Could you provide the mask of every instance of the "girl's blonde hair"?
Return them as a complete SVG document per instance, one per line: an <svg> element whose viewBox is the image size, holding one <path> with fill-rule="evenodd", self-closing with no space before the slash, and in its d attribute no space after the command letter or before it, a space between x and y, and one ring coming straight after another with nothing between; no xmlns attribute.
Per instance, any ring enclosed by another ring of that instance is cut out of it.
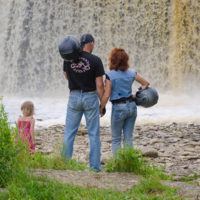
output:
<svg viewBox="0 0 200 200"><path fill-rule="evenodd" d="M21 110L24 116L31 116L35 114L34 107L33 103L30 101L25 101L21 106Z"/></svg>

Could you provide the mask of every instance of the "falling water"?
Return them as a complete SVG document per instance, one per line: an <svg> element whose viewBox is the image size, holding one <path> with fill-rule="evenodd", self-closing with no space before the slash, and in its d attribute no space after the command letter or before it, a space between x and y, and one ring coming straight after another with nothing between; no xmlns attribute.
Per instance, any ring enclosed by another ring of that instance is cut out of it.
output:
<svg viewBox="0 0 200 200"><path fill-rule="evenodd" d="M94 53L102 58L106 70L108 70L108 55L112 48L116 46L124 47L130 56L130 66L149 80L153 86L157 88L161 91L170 90L183 90L188 91L197 84L200 77L200 41L199 37L200 25L200 0L109 0L88 0L84 1L80 0L66 0L68 1L54 0L49 1L45 0L0 0L0 25L1 29L0 38L0 88L1 94L25 93L36 94L62 93L67 86L62 74L62 61L58 53L58 44L65 35L72 34L80 38L81 34L88 32L94 35L95 39L95 49Z"/></svg>
<svg viewBox="0 0 200 200"><path fill-rule="evenodd" d="M94 36L95 40L95 48L93 53L101 57L107 72L108 70L108 56L113 47L123 47L128 53L130 57L130 66L147 79L159 92L164 92L169 91L175 94L182 92L190 93L199 89L200 69L200 40L199 36L200 28L200 0L100 0L68 0L64 1L58 0L22 0L18 1L14 0L0 0L0 95L4 95L42 97L51 97L56 95L56 98L68 93L67 83L62 74L62 60L58 52L58 44L65 35L72 34L80 38L81 35L88 32Z"/></svg>

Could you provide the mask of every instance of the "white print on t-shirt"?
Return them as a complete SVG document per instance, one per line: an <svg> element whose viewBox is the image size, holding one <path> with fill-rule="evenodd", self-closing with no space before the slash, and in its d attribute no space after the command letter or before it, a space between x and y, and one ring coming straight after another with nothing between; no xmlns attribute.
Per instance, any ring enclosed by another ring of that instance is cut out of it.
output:
<svg viewBox="0 0 200 200"><path fill-rule="evenodd" d="M82 73L87 71L90 70L90 64L88 60L82 57L79 57L79 61L80 59L79 63L72 63L70 66L73 70L74 71L78 73Z"/></svg>

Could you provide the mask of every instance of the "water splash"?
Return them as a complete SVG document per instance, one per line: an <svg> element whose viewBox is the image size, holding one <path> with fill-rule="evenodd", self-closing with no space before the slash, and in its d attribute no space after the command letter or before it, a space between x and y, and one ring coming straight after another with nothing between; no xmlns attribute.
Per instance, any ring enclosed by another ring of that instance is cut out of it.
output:
<svg viewBox="0 0 200 200"><path fill-rule="evenodd" d="M194 99L185 95L174 96L169 93L167 94L161 94L158 104L153 107L149 108L144 108L138 107L138 116L136 121L136 125L153 125L170 124L174 122L181 124L189 124L191 123L196 124L200 124L200 97L198 96ZM65 123L66 110L67 106L67 99L49 98L45 98L41 100L40 98L33 98L31 101L34 103L36 111L36 115L34 116L36 120L36 127L42 126L43 127L47 127L52 125L59 124L64 125ZM21 112L20 108L22 103L26 100L30 100L26 98L15 98L4 97L3 101L6 110L9 114L9 121L13 123L17 120ZM111 111L111 104L109 103L106 107L107 111L105 116L101 118L100 123L101 126L106 126L110 125ZM85 117L82 118L82 123L85 124Z"/></svg>

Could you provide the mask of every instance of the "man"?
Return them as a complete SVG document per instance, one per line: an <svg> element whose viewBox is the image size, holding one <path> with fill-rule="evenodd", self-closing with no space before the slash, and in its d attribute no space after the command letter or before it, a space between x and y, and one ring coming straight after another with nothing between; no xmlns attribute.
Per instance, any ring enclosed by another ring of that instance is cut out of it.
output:
<svg viewBox="0 0 200 200"><path fill-rule="evenodd" d="M99 106L99 100L101 101L104 91L104 85L103 80L104 70L102 62L100 58L96 56L91 54L93 50L94 46L94 37L90 34L84 34L80 40L80 45L82 49L82 52L80 52L78 61L73 63L68 62L64 61L63 68L63 73L65 77L69 82L70 95L69 98L67 110L65 131L63 144L63 148L61 153L63 157L69 159L72 157L74 140L80 124L83 113L86 119L86 123L88 131L88 135L90 140L90 151L89 156L90 168L95 171L101 171L102 169L100 161L100 148L101 146L99 125L100 121Z"/></svg>

